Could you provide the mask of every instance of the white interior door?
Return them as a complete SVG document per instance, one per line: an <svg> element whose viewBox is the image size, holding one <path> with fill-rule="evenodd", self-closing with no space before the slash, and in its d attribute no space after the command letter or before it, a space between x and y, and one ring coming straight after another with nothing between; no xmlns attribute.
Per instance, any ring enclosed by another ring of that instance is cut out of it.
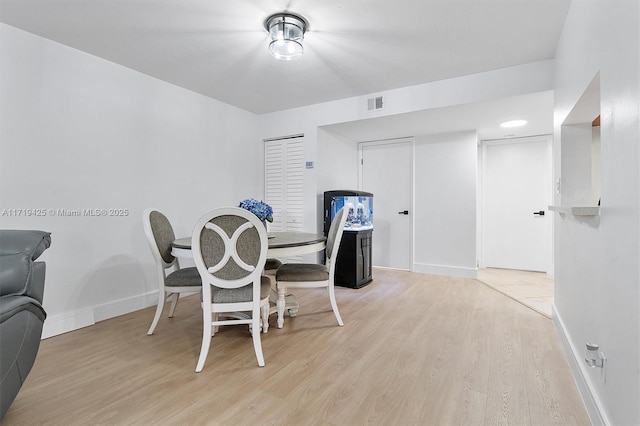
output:
<svg viewBox="0 0 640 426"><path fill-rule="evenodd" d="M547 210L551 197L551 149L550 136L518 140L483 142L483 193L482 261L480 266L524 270L549 272L551 267L551 218Z"/></svg>
<svg viewBox="0 0 640 426"><path fill-rule="evenodd" d="M411 140L393 141L361 143L359 147L360 155L360 182L359 189L374 194L374 214L372 252L372 265L407 270L411 270L412 254L412 228L413 214L412 210L413 142Z"/></svg>

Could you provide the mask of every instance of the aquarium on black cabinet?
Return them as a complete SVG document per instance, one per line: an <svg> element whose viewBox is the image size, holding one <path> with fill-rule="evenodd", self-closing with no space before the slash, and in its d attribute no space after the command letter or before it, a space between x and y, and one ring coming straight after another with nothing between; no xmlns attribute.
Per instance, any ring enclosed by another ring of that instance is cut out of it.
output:
<svg viewBox="0 0 640 426"><path fill-rule="evenodd" d="M373 194L364 191L336 190L324 192L324 231L327 236L332 222L340 209L344 208L347 215L342 238L336 261L335 278L335 284L343 287L360 288L372 282L372 241L374 217Z"/></svg>
<svg viewBox="0 0 640 426"><path fill-rule="evenodd" d="M324 192L324 230L326 235L331 223L340 209L344 207L347 217L344 228L346 230L356 231L373 229L373 218L374 214L373 199L373 194L364 191L344 190L335 190Z"/></svg>

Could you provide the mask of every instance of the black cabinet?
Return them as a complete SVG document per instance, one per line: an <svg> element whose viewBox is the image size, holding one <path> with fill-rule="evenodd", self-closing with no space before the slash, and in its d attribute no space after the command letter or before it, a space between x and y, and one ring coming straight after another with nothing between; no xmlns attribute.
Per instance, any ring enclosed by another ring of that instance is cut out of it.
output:
<svg viewBox="0 0 640 426"><path fill-rule="evenodd" d="M371 229L359 231L352 231L344 230L337 258L335 274L335 284L340 286L354 288L360 288L372 281L372 267L371 263L372 253L372 235L373 231Z"/></svg>
<svg viewBox="0 0 640 426"><path fill-rule="evenodd" d="M335 215L343 207L347 216L339 251L336 258L336 266L334 278L336 285L353 288L360 288L372 281L372 243L373 221L373 194L368 192L349 190L334 190L324 192L324 208L323 215L325 236L327 236Z"/></svg>

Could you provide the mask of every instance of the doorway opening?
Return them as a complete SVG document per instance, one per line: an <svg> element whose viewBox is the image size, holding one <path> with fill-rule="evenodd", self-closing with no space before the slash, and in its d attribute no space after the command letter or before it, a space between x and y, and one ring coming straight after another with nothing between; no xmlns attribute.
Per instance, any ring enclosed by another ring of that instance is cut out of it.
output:
<svg viewBox="0 0 640 426"><path fill-rule="evenodd" d="M483 283L493 289L543 315L549 318L552 318L552 307L554 296L554 279L551 275L541 272L517 270L494 268L484 268L478 270L477 276L477 280Z"/></svg>
<svg viewBox="0 0 640 426"><path fill-rule="evenodd" d="M552 216L547 214L548 207L552 202L552 170L551 135L544 135L535 137L489 141L483 141L481 161L482 213L480 260L477 276L479 280L495 290L550 318L554 292L552 245Z"/></svg>

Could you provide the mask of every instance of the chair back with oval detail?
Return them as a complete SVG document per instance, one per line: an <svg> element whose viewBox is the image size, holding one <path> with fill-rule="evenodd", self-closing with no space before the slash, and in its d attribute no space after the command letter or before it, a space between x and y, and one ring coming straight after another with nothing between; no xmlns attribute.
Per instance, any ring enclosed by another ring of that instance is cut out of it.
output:
<svg viewBox="0 0 640 426"><path fill-rule="evenodd" d="M226 207L213 210L203 215L194 228L191 245L196 266L202 280L203 335L200 355L195 372L202 371L208 354L212 337L220 325L248 324L252 332L254 347L259 366L265 366L260 337L261 324L266 332L269 308L270 281L263 274L268 246L268 239L265 227L255 215L247 210L235 207ZM237 314L241 312L251 312L250 316Z"/></svg>

